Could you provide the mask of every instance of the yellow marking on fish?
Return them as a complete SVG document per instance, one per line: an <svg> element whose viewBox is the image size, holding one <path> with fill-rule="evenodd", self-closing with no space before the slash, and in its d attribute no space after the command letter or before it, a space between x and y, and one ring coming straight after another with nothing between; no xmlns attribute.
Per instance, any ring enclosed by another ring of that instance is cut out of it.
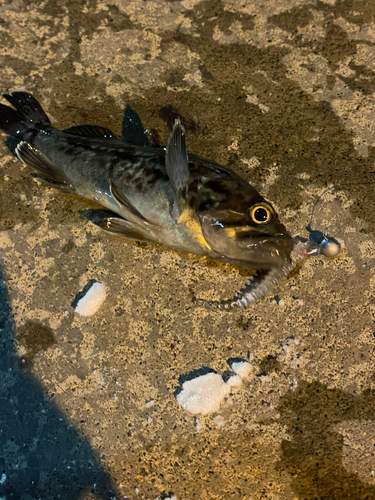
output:
<svg viewBox="0 0 375 500"><path fill-rule="evenodd" d="M242 212L238 212L233 210L228 210L228 213L231 214L242 216L243 214Z"/></svg>
<svg viewBox="0 0 375 500"><path fill-rule="evenodd" d="M201 226L199 221L196 216L193 212L189 210L184 210L180 216L177 221L178 224L184 224L191 232L193 237L201 246L211 250L211 247L207 243L202 233Z"/></svg>
<svg viewBox="0 0 375 500"><path fill-rule="evenodd" d="M226 228L225 231L228 237L231 238L235 238L235 237L237 233L237 231L233 228Z"/></svg>

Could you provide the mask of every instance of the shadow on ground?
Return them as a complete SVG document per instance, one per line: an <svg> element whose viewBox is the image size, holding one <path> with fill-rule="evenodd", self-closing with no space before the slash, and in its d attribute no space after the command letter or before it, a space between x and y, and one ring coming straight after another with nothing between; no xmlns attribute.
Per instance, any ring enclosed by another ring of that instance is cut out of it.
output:
<svg viewBox="0 0 375 500"><path fill-rule="evenodd" d="M278 408L281 415L281 421L286 427L291 439L282 441L282 458L280 463L279 470L286 471L291 475L291 485L299 499L308 500L328 499L333 500L366 500L375 499L375 488L368 484L363 483L358 476L347 471L342 464L344 437L334 430L334 426L344 421L351 420L375 420L375 390L366 390L358 396L354 396L338 389L329 389L324 385L318 382L302 382L295 392L290 392L283 397Z"/></svg>
<svg viewBox="0 0 375 500"><path fill-rule="evenodd" d="M4 277L0 268L0 451L0 496L8 500L37 498L44 500L68 499L72 500L81 498L84 493L95 493L95 498L106 499L113 498L113 486L110 478L99 462L98 458L84 437L78 434L55 405L44 397L41 386L25 368L19 366L19 359L16 354L14 344L15 326L8 300Z"/></svg>

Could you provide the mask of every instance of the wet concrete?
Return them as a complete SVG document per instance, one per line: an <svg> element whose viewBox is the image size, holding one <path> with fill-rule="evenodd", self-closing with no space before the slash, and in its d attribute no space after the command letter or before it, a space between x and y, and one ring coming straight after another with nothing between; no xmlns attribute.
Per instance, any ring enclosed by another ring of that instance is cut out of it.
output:
<svg viewBox="0 0 375 500"><path fill-rule="evenodd" d="M0 146L0 257L5 281L1 287L0 497L29 499L162 498L172 491L178 499L375 499L375 405L374 318L375 200L373 194L375 147L375 12L372 2L340 0L253 1L113 1L109 4L91 0L62 2L0 1L0 89L26 89L36 95L57 127L93 122L120 132L123 109L128 102L140 115L145 126L165 142L165 119L178 112L189 128L188 150L234 168L274 204L290 232L305 235L315 200L327 187L336 186L321 198L314 213L313 229L328 232L345 243L345 250L336 260L309 260L276 290L277 300L267 299L243 312L213 312L192 306L192 295L208 298L228 297L246 278L236 269L150 245L132 243L101 232L77 214L88 207L88 202L44 188L32 180L27 170ZM206 366L223 373L228 358L248 358L251 352L253 371L240 390L222 404L219 420L209 416L197 420L179 408L174 397L181 375ZM93 318L77 318L69 304L90 278L106 284L109 298Z"/></svg>

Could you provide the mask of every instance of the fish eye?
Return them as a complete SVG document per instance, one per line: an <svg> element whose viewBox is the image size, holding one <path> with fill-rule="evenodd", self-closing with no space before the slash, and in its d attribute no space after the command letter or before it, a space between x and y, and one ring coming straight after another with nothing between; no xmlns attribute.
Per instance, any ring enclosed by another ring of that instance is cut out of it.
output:
<svg viewBox="0 0 375 500"><path fill-rule="evenodd" d="M250 208L249 213L250 217L252 221L258 224L264 224L269 223L272 218L273 212L270 206L269 206L265 204L257 204Z"/></svg>

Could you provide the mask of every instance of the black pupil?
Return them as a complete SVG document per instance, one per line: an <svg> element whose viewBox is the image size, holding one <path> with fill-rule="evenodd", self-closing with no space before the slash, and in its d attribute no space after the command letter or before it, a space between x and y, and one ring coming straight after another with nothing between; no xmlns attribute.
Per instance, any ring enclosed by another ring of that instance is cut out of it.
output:
<svg viewBox="0 0 375 500"><path fill-rule="evenodd" d="M254 219L258 222L264 222L268 220L268 212L263 208L258 208L254 213Z"/></svg>

